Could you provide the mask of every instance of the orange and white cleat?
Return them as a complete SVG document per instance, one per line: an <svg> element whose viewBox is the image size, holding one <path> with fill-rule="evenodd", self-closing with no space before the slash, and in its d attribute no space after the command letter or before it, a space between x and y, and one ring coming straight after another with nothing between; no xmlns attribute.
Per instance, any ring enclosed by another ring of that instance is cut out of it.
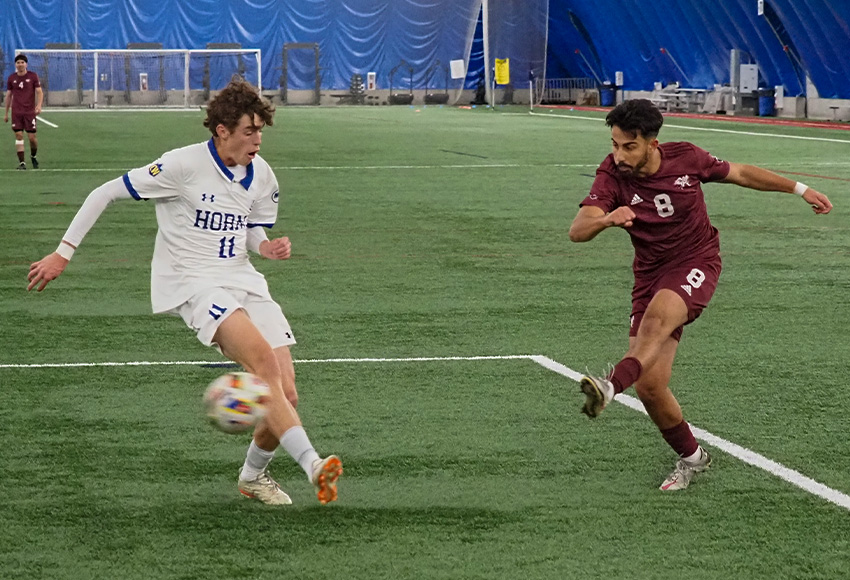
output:
<svg viewBox="0 0 850 580"><path fill-rule="evenodd" d="M318 460L314 462L313 473L311 480L317 491L317 497L321 504L324 505L337 499L337 494L336 481L343 472L341 460L336 455L331 455L326 458Z"/></svg>

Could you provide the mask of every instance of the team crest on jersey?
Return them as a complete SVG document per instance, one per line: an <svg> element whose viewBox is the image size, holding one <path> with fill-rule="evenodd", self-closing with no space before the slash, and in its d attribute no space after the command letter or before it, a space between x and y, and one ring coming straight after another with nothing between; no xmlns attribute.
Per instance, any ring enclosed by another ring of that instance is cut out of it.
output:
<svg viewBox="0 0 850 580"><path fill-rule="evenodd" d="M162 171L162 166L161 162L153 165L152 164L149 168L149 174L154 177L158 176Z"/></svg>
<svg viewBox="0 0 850 580"><path fill-rule="evenodd" d="M279 191L275 191L272 195L271 197L273 202L276 203L280 202L279 201Z"/></svg>
<svg viewBox="0 0 850 580"><path fill-rule="evenodd" d="M691 185L688 174L677 179L674 183L674 185L680 187L682 190L686 187L690 187Z"/></svg>

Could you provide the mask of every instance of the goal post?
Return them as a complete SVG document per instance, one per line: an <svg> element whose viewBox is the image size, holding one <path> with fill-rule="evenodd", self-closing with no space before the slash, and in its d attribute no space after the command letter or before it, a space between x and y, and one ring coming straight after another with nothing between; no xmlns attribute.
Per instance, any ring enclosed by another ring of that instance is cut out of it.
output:
<svg viewBox="0 0 850 580"><path fill-rule="evenodd" d="M45 94L44 107L111 108L143 108L148 107L193 108L207 103L237 75L262 90L262 62L260 49L243 48L239 49L101 49L93 50L17 49L28 56L28 69L38 74Z"/></svg>

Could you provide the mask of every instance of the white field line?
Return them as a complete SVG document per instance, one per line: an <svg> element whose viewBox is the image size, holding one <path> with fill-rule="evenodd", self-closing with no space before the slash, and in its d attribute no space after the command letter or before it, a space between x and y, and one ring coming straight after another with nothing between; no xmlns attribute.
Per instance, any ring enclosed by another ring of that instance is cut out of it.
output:
<svg viewBox="0 0 850 580"><path fill-rule="evenodd" d="M820 483L794 470L784 466L753 451L726 440L707 431L690 425L694 435L698 439L733 456L743 462L768 472L812 494L822 498L844 509L850 510L850 496ZM545 356L536 355L530 358L539 364L557 373L576 381L581 379L581 374ZM628 395L620 394L614 400L642 413L646 414L644 407L638 399Z"/></svg>
<svg viewBox="0 0 850 580"><path fill-rule="evenodd" d="M804 140L850 144L850 139L836 139L832 138L804 136L746 131L742 131L726 129L710 128L686 126L665 123L664 127L674 128L686 130L715 132L762 137ZM566 115L539 113L528 113L529 115L567 119L591 120L595 121L604 122L604 118L580 116L578 115Z"/></svg>
<svg viewBox="0 0 850 580"><path fill-rule="evenodd" d="M726 440L698 427L690 426L696 438L744 462L774 475L795 486L850 511L850 496L820 483L794 470L784 466L753 451ZM409 357L405 358L340 358L295 360L294 363L346 363L403 362L461 361L504 360L527 359L576 382L580 381L582 374L543 355L495 355L490 356ZM153 366L194 365L227 365L229 361L143 361L84 363L0 364L0 368L58 368L91 367ZM614 400L646 415L644 407L638 399L621 393Z"/></svg>
<svg viewBox="0 0 850 580"><path fill-rule="evenodd" d="M221 365L236 364L226 360L216 361L145 361L111 362L65 363L52 363L0 364L0 368L56 368L99 367L144 366L184 366ZM442 361L508 360L523 359L534 360L534 355L495 355L491 356L480 356L420 357L396 358L342 358L320 359L295 359L293 363L354 363L377 362L419 362Z"/></svg>
<svg viewBox="0 0 850 580"><path fill-rule="evenodd" d="M49 121L40 116L36 116L37 120L53 128L58 128L58 125L55 124Z"/></svg>
<svg viewBox="0 0 850 580"><path fill-rule="evenodd" d="M564 168L596 168L600 164L565 164L556 163L552 164L455 164L433 165L384 165L362 166L273 166L272 169L276 171L307 171L368 170L422 170L445 169L466 169L531 168L545 168L549 167ZM119 173L129 171L126 167L121 168L99 167L95 168L53 168L39 169L39 173L52 172L68 173L91 172L104 172ZM0 172L6 171L17 172L17 169L0 169Z"/></svg>

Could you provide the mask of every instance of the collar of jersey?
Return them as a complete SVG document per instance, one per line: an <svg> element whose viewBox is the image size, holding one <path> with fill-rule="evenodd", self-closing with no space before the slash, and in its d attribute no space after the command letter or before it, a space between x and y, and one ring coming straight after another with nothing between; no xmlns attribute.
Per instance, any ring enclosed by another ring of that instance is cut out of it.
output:
<svg viewBox="0 0 850 580"><path fill-rule="evenodd" d="M234 178L234 175L224 163L218 154L214 144L213 137L208 142L208 148L212 157L220 171L228 180L232 182ZM241 180L239 182L245 190L248 190L253 180L254 174L253 164L251 161L246 168L246 176Z"/></svg>

